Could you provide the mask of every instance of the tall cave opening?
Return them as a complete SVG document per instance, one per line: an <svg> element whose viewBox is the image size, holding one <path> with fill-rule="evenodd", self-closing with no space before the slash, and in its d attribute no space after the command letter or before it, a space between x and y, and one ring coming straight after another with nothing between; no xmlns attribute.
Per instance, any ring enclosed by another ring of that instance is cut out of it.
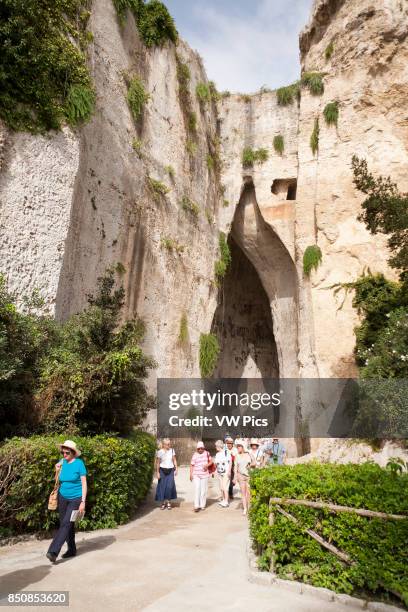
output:
<svg viewBox="0 0 408 612"><path fill-rule="evenodd" d="M218 336L220 351L217 367L213 375L216 378L250 378L279 379L279 367L276 343L274 335L270 303L256 269L230 234L228 241L232 260L219 291L219 302L215 312L211 331Z"/></svg>

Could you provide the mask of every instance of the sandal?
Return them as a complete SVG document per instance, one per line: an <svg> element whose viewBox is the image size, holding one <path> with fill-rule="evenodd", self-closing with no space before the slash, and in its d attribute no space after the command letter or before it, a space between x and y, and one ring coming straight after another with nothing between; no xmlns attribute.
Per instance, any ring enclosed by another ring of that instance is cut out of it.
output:
<svg viewBox="0 0 408 612"><path fill-rule="evenodd" d="M166 505L167 504L163 503L160 508L162 510L166 509Z"/></svg>
<svg viewBox="0 0 408 612"><path fill-rule="evenodd" d="M172 509L172 506L170 502L167 502L167 509L170 510Z"/></svg>

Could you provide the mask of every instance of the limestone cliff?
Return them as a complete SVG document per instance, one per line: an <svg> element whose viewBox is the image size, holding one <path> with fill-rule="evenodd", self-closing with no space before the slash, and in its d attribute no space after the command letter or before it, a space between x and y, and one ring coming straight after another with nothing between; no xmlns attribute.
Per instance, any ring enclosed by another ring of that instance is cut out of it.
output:
<svg viewBox="0 0 408 612"><path fill-rule="evenodd" d="M274 92L224 97L216 104L199 105L194 92L198 82L207 81L200 58L183 42L149 50L141 42L132 17L121 28L110 0L94 0L89 26L94 36L89 60L97 94L97 107L91 122L77 131L66 130L46 137L12 133L2 127L0 137L0 189L1 269L7 273L11 288L22 294L37 286L60 319L82 308L99 275L112 263L121 262L125 268L124 283L127 290L127 315L138 313L147 322L146 349L159 363L157 376L198 376L198 337L212 328L220 336L222 351L217 373L224 376L347 376L355 373L353 356L355 315L349 295L340 309L343 297L329 289L333 284L356 279L366 267L392 275L388 268L385 240L369 234L357 218L362 200L353 187L350 163L353 153L367 158L372 169L382 174L391 174L402 190L408 190L408 119L405 106L408 93L408 5L402 0L320 0L314 4L311 20L299 37L303 70L324 72L324 94L316 97L303 87L300 102L281 107ZM176 55L190 66L192 105L198 119L194 147L189 140L183 104L180 100ZM126 100L125 73L141 75L150 96L141 121L135 123ZM214 263L218 256L218 230L228 231L236 259L223 289L214 284ZM308 278L303 274L302 259L305 247L318 243L323 253L322 265ZM245 146L268 149L269 160L250 169L242 169L242 152ZM326 125L322 113L327 102L339 102L338 127ZM220 138L222 165L221 177L207 160ZM315 156L309 146L315 118L320 117L319 151ZM188 318L189 345L180 347L178 338L182 314ZM180 205L184 197L199 205L198 217ZM276 135L282 135L286 146L280 156L271 144ZM170 188L166 195L156 193L151 178ZM185 250L166 248L166 239Z"/></svg>

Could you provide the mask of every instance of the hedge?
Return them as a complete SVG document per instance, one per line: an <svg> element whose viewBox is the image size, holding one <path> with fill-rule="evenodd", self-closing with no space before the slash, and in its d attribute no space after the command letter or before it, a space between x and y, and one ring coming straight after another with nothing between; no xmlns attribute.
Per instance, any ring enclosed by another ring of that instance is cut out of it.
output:
<svg viewBox="0 0 408 612"><path fill-rule="evenodd" d="M139 504L147 494L151 486L156 445L153 436L137 430L128 440L104 433L93 437L75 437L88 471L88 490L86 514L79 529L90 530L115 527L128 521ZM61 457L57 444L63 442L64 438L60 436L33 436L29 438L12 438L0 447L0 480L3 484L0 488L0 520L3 535L25 532L37 532L48 531L58 524L57 512L47 511L48 497L54 485L54 465ZM5 477L9 466L11 466L11 483L5 485Z"/></svg>
<svg viewBox="0 0 408 612"><path fill-rule="evenodd" d="M276 506L272 503L273 519L271 526L269 519L269 497L302 499L327 502L351 507L402 515L408 515L408 474L393 474L373 463L369 462L361 465L341 465L310 463L291 466L276 466L254 471L251 476L251 488L250 531L253 543L259 555L258 562L259 568L268 571L272 562L274 571L282 578L300 581L344 593L387 598L390 592L396 594L408 606L408 519L392 520L365 517L348 513L334 513L327 509L318 509L281 503L281 508L296 518L300 523L295 524L276 510ZM312 529L328 542L349 556L354 563L348 565L309 536L302 528Z"/></svg>

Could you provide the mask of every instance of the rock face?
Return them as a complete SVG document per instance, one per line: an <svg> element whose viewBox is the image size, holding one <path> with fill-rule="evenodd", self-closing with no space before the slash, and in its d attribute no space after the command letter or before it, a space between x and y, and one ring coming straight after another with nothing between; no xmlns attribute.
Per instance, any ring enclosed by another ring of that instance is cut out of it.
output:
<svg viewBox="0 0 408 612"><path fill-rule="evenodd" d="M207 80L200 58L184 43L148 50L142 45L131 15L120 28L111 2L94 0L90 25L94 38L89 59L97 93L97 109L91 122L76 132L69 130L43 137L0 131L0 191L1 269L7 274L11 288L21 295L38 286L50 309L61 319L81 309L107 266L120 262L125 268L123 280L127 293L126 316L138 313L146 322L145 350L159 362L155 375L171 377L199 376L198 347L200 333L218 332L222 348L218 374L260 376L266 372L282 377L340 377L354 375L354 327L358 320L349 296L335 295L331 285L354 280L366 269L390 275L384 238L371 236L357 219L362 199L353 186L350 164L353 153L366 158L374 172L392 176L402 190L408 190L408 118L405 104L408 94L408 5L402 0L320 0L314 4L311 20L299 37L303 70L324 72L324 95L314 96L303 87L300 102L279 107L275 92L223 97L219 102L200 106L195 94L196 84ZM178 84L176 57L189 64L191 103L197 118L197 132L191 140ZM218 256L218 231L229 233L235 261L223 287L214 284L214 263ZM150 96L141 119L135 123L127 104L126 74L140 76ZM307 246L317 244L323 252L322 265L308 278L303 274L302 257ZM242 150L248 146L268 149L269 160L250 169L242 168ZM327 102L338 101L340 113L337 127L326 125L322 112ZM313 155L309 140L317 117L320 123L319 151ZM220 141L222 166L221 176L208 160ZM178 343L181 318L187 316L189 345ZM283 135L284 151L279 155L271 144L275 136ZM197 217L181 205L181 201L198 203L200 211ZM151 178L168 186L168 194L159 194Z"/></svg>

